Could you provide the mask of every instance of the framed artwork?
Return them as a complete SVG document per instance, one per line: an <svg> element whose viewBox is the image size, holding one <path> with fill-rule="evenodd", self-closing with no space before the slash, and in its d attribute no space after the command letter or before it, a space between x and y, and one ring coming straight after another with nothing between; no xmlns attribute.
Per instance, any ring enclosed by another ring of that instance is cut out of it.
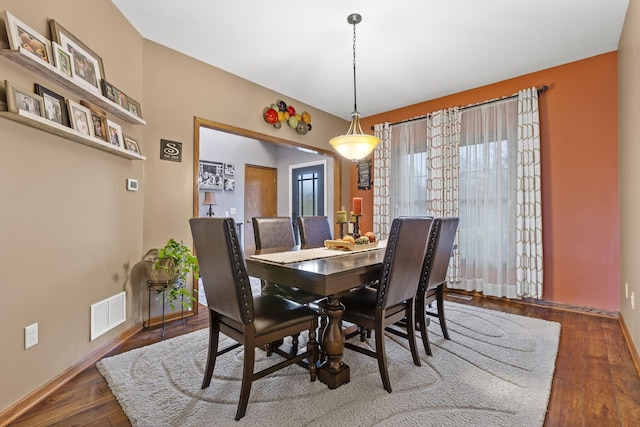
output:
<svg viewBox="0 0 640 427"><path fill-rule="evenodd" d="M73 78L73 63L71 57L69 53L63 50L61 46L55 42L52 42L52 50L54 62L55 67L64 73L70 78Z"/></svg>
<svg viewBox="0 0 640 427"><path fill-rule="evenodd" d="M91 115L91 113L89 109L70 99L67 99L69 114L69 118L71 127L85 136L94 136Z"/></svg>
<svg viewBox="0 0 640 427"><path fill-rule="evenodd" d="M47 119L68 127L69 125L69 119L66 102L64 97L36 83L35 86L35 93L43 97L43 116Z"/></svg>
<svg viewBox="0 0 640 427"><path fill-rule="evenodd" d="M107 127L107 115L105 111L94 105L84 100L80 100L80 104L86 107L90 110L92 122L94 137L108 142L107 134L108 136Z"/></svg>
<svg viewBox="0 0 640 427"><path fill-rule="evenodd" d="M225 175L231 175L231 176L235 175L235 165L233 164L225 163L224 170Z"/></svg>
<svg viewBox="0 0 640 427"><path fill-rule="evenodd" d="M6 80L5 81L5 89L7 101L7 110L11 112L18 112L18 110L25 111L38 116L43 116L44 110L44 100L41 96L20 87Z"/></svg>
<svg viewBox="0 0 640 427"><path fill-rule="evenodd" d="M123 147L123 137L122 130L120 125L111 121L107 119L108 137L108 142L119 147Z"/></svg>
<svg viewBox="0 0 640 427"><path fill-rule="evenodd" d="M366 160L364 161L360 161L357 163L358 177L358 181L357 183L358 189L362 189L367 190L371 188L371 160Z"/></svg>
<svg viewBox="0 0 640 427"><path fill-rule="evenodd" d="M128 150L136 153L141 154L138 144L136 140L130 137L125 135L124 138L124 148Z"/></svg>
<svg viewBox="0 0 640 427"><path fill-rule="evenodd" d="M45 62L53 64L51 51L51 42L45 37L40 34L6 11L4 13L6 29L7 29L9 43L11 50L18 50L21 48L36 58Z"/></svg>
<svg viewBox="0 0 640 427"><path fill-rule="evenodd" d="M230 191L234 191L235 189L235 180L233 179L224 178L224 190Z"/></svg>
<svg viewBox="0 0 640 427"><path fill-rule="evenodd" d="M102 58L94 52L53 19L48 22L50 22L51 32L54 39L65 51L69 52L73 63L74 80L91 89L100 92L101 88L101 80L105 77Z"/></svg>
<svg viewBox="0 0 640 427"><path fill-rule="evenodd" d="M141 112L141 106L138 102L127 96L127 105L126 109L133 114L138 117L142 117Z"/></svg>
<svg viewBox="0 0 640 427"><path fill-rule="evenodd" d="M109 101L114 102L117 104L120 97L120 91L113 85L104 79L102 79L102 93Z"/></svg>
<svg viewBox="0 0 640 427"><path fill-rule="evenodd" d="M198 184L200 189L206 189L223 190L224 186L223 170L224 164L220 162L207 161L201 160L199 164L199 169Z"/></svg>
<svg viewBox="0 0 640 427"><path fill-rule="evenodd" d="M160 159L163 160L178 162L181 162L182 154L182 144L183 143L164 139L160 139Z"/></svg>

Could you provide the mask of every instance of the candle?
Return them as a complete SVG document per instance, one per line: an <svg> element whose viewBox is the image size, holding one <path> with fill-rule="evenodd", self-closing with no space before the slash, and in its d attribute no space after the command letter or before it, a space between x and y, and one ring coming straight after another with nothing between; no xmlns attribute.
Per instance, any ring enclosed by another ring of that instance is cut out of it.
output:
<svg viewBox="0 0 640 427"><path fill-rule="evenodd" d="M362 198L360 197L354 197L353 200L353 213L356 215L362 215Z"/></svg>
<svg viewBox="0 0 640 427"><path fill-rule="evenodd" d="M339 223L343 223L347 222L347 215L346 211L338 211L337 214L337 220Z"/></svg>

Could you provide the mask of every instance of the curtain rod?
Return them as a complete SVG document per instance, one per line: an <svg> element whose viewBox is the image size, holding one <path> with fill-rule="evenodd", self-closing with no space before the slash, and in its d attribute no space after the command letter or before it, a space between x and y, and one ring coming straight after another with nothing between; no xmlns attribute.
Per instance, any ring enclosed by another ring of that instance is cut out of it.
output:
<svg viewBox="0 0 640 427"><path fill-rule="evenodd" d="M517 94L512 95L501 98L480 102L476 104L468 105L463 107L459 107L458 110L460 111L484 105L517 97L519 95ZM430 114L403 120L396 122L390 123L390 125L396 125L400 124L414 121L422 119L429 117ZM541 94L545 92L549 89L547 85L545 85L537 89L538 94ZM373 126L371 126L371 130L375 130Z"/></svg>

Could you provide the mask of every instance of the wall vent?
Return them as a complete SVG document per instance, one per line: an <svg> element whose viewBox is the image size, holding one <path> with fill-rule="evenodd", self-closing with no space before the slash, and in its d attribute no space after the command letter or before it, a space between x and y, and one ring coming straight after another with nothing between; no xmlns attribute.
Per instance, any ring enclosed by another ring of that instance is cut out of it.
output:
<svg viewBox="0 0 640 427"><path fill-rule="evenodd" d="M122 292L97 303L91 305L91 341L124 322L126 318L126 292Z"/></svg>

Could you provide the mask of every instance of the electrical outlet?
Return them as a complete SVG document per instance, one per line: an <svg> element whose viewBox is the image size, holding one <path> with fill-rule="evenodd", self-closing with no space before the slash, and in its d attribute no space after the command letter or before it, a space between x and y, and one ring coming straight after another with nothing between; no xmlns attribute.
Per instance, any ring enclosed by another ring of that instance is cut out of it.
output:
<svg viewBox="0 0 640 427"><path fill-rule="evenodd" d="M631 295L631 299L630 301L632 310L633 309L635 309L634 292L632 290Z"/></svg>
<svg viewBox="0 0 640 427"><path fill-rule="evenodd" d="M627 299L629 298L628 283L625 282L625 295Z"/></svg>
<svg viewBox="0 0 640 427"><path fill-rule="evenodd" d="M38 323L35 323L26 327L25 328L25 349L27 349L37 344L38 342Z"/></svg>

